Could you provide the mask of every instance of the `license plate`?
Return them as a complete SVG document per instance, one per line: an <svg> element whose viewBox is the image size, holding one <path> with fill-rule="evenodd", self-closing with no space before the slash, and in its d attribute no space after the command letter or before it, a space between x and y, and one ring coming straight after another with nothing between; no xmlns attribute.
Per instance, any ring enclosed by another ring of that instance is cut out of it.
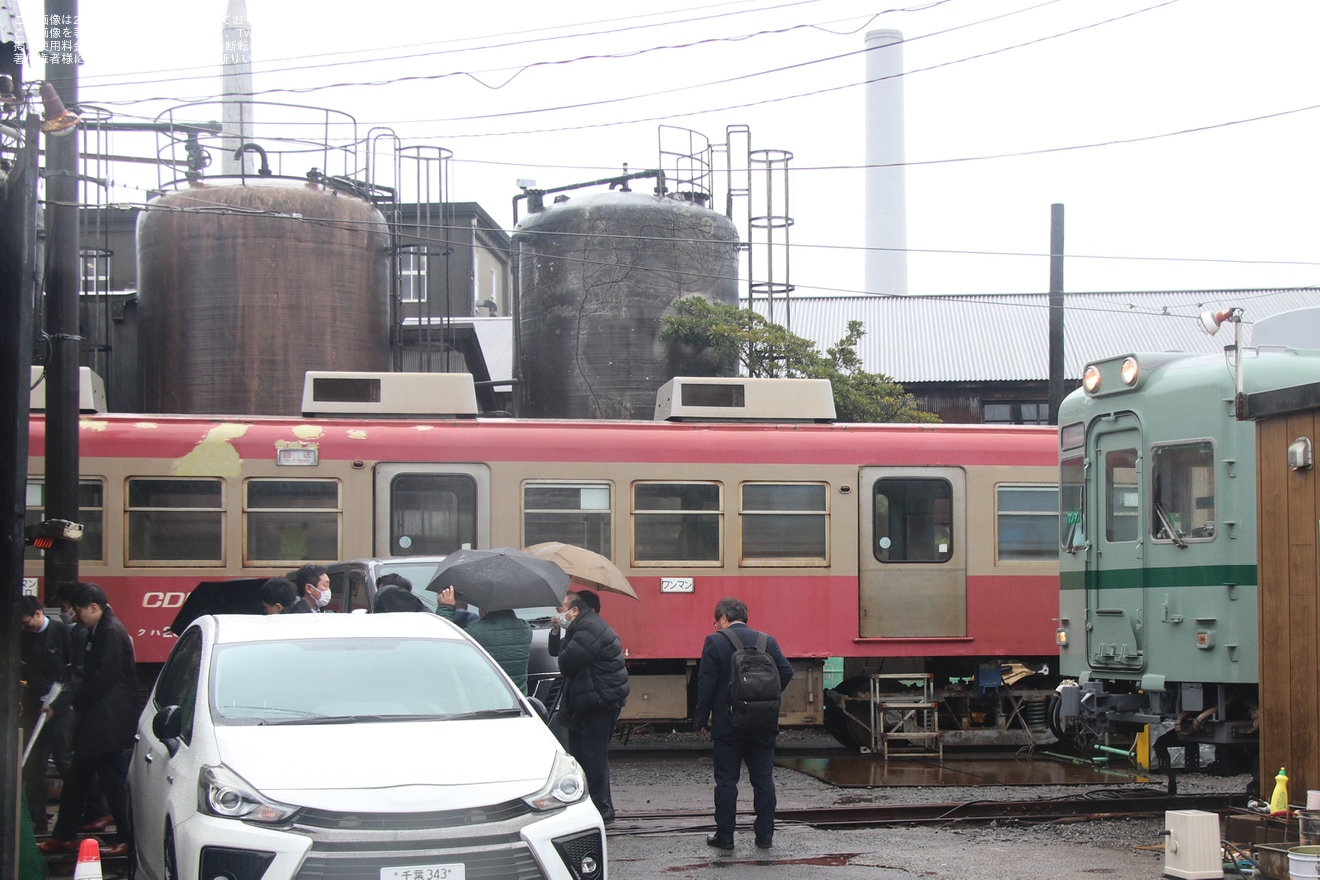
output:
<svg viewBox="0 0 1320 880"><path fill-rule="evenodd" d="M406 867L380 868L380 880L465 880L465 864L442 864Z"/></svg>

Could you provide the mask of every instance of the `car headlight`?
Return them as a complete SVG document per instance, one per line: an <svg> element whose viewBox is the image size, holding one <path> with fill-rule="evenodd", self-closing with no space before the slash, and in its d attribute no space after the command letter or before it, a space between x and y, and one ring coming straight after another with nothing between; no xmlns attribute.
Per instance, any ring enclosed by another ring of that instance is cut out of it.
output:
<svg viewBox="0 0 1320 880"><path fill-rule="evenodd" d="M540 790L523 799L529 806L538 811L547 811L557 809L582 800L587 795L587 790L584 773L576 760L567 754L558 753L546 783Z"/></svg>
<svg viewBox="0 0 1320 880"><path fill-rule="evenodd" d="M201 813L214 816L264 824L285 824L298 812L298 808L276 802L264 797L233 771L223 765L203 766L198 778L198 808Z"/></svg>

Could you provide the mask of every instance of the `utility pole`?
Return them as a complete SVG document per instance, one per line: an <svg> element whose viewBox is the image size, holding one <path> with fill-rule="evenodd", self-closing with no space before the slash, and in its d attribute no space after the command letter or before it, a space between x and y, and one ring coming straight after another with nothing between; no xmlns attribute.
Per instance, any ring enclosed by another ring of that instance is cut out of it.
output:
<svg viewBox="0 0 1320 880"><path fill-rule="evenodd" d="M1051 207L1048 349L1049 424L1058 425L1058 412L1064 396L1064 304L1063 281L1064 237L1064 205L1055 203Z"/></svg>
<svg viewBox="0 0 1320 880"><path fill-rule="evenodd" d="M79 163L77 135L72 127L60 129L47 139L45 315L49 352L46 368L47 404L45 498L44 518L79 522L79 342L80 249L78 223ZM46 81L70 108L78 103L78 0L46 0ZM69 541L56 541L45 555L45 590L78 581L78 545ZM52 120L48 118L42 130L51 131Z"/></svg>
<svg viewBox="0 0 1320 880"><path fill-rule="evenodd" d="M28 456L29 393L36 269L36 218L39 141L39 118L27 112L24 137L0 202L0 313L6 317L0 326L0 425L7 426L0 433L0 495L6 527L3 544L3 582L7 588L0 606L0 632L5 633L0 653L3 694L0 698L0 743L4 772L0 772L0 876L20 878L18 839L21 779L19 723L20 631L19 597L23 574L25 497Z"/></svg>

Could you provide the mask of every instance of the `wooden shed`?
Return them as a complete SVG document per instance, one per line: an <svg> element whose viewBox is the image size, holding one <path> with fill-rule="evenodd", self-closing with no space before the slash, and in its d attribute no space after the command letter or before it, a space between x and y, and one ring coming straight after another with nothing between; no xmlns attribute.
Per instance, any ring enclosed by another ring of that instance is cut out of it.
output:
<svg viewBox="0 0 1320 880"><path fill-rule="evenodd" d="M1287 769L1291 804L1306 804L1308 789L1320 789L1320 497L1320 480L1313 465L1315 441L1320 440L1320 382L1246 395L1246 417L1257 421L1258 567L1261 744L1260 775L1262 794L1268 797L1280 766Z"/></svg>

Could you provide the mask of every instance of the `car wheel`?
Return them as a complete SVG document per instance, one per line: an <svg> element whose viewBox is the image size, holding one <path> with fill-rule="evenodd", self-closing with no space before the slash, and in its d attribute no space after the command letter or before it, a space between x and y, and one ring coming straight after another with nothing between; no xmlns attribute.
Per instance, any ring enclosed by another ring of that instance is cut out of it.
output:
<svg viewBox="0 0 1320 880"><path fill-rule="evenodd" d="M167 824L164 837L163 866L164 880L179 880L179 874L172 826Z"/></svg>

